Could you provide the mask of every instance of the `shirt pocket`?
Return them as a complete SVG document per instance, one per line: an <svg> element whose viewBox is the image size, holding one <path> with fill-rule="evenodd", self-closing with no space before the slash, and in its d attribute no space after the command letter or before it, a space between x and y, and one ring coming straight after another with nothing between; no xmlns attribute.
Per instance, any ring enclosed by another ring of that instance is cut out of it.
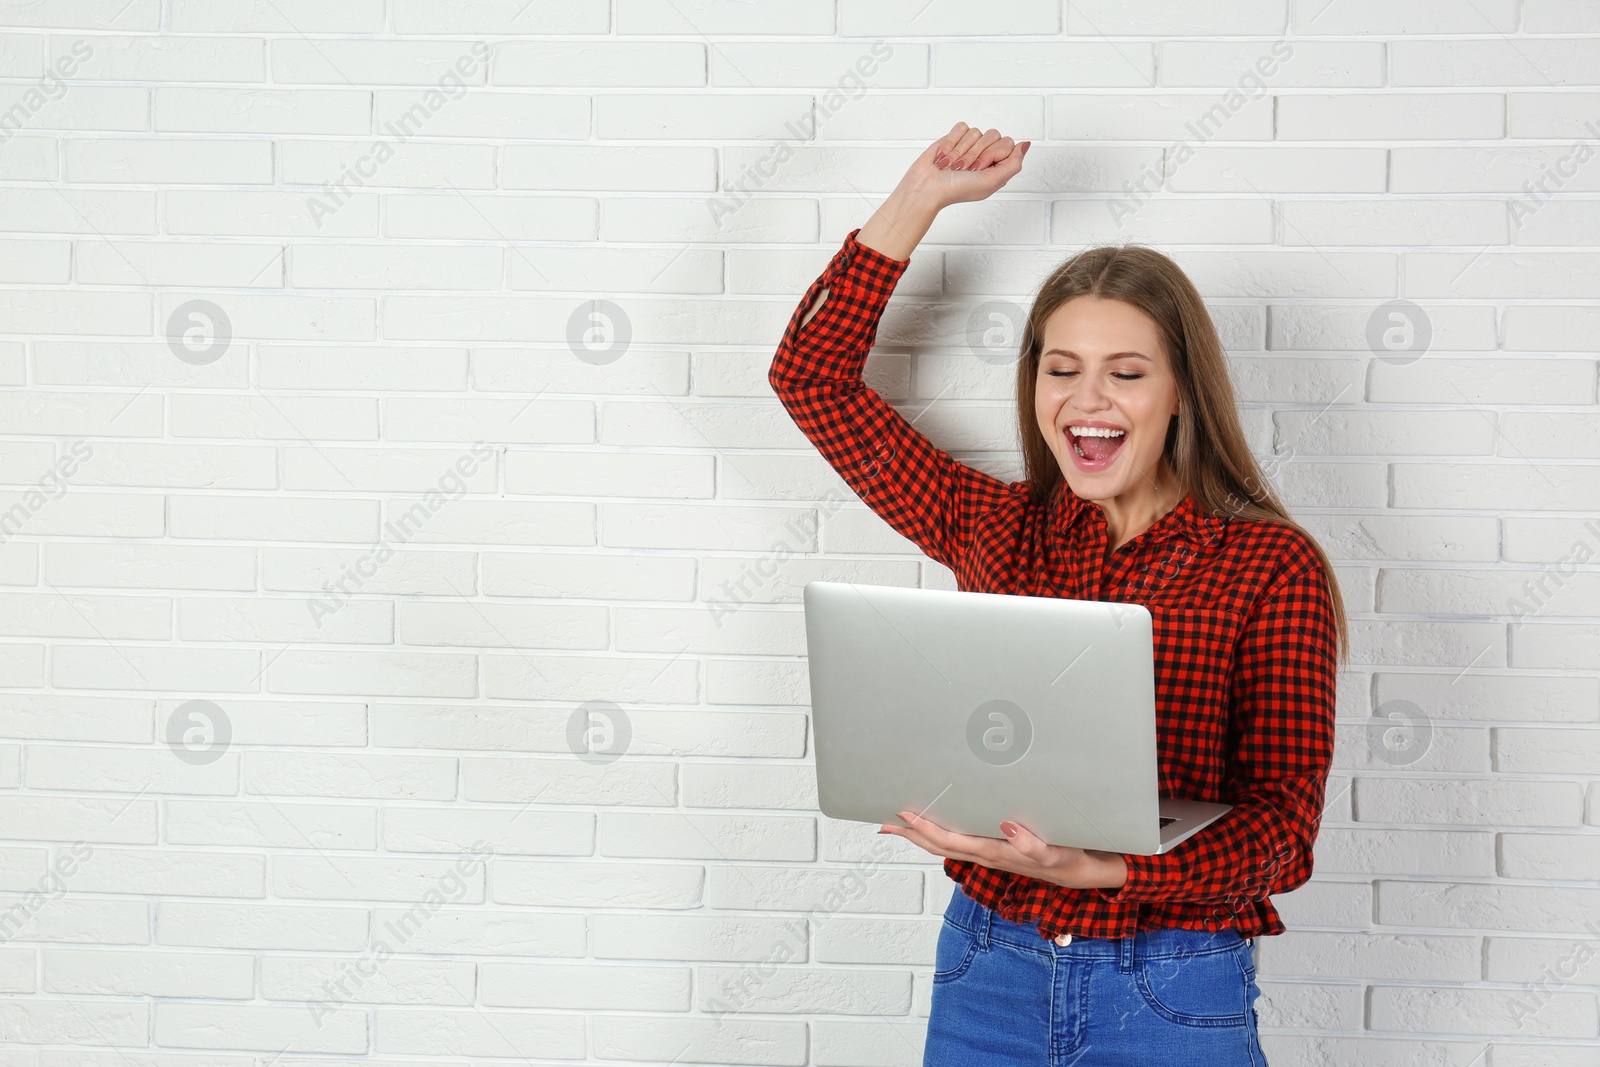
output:
<svg viewBox="0 0 1600 1067"><path fill-rule="evenodd" d="M1244 617L1234 608L1212 605L1170 605L1155 603L1146 605L1152 616L1153 640L1158 670L1165 664L1171 668L1226 674L1244 623Z"/></svg>

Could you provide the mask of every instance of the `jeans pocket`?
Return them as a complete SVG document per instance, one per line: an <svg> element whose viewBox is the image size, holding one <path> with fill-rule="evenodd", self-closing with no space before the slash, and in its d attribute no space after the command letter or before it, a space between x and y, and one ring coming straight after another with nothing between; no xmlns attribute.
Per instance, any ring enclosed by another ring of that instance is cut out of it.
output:
<svg viewBox="0 0 1600 1067"><path fill-rule="evenodd" d="M947 920L943 924L937 939L933 977L935 983L949 982L957 978L970 966L978 951L977 938L973 933Z"/></svg>
<svg viewBox="0 0 1600 1067"><path fill-rule="evenodd" d="M1135 966L1134 980L1142 997L1156 1014L1176 1024L1197 1027L1221 1027L1245 1025L1249 1022L1251 978L1247 970L1249 946L1241 942L1237 947L1209 950L1199 954L1169 956L1143 960Z"/></svg>
<svg viewBox="0 0 1600 1067"><path fill-rule="evenodd" d="M1245 976L1246 988L1246 1001L1249 1006L1253 1022L1259 1018L1255 1005L1262 994L1257 981L1257 972L1250 946L1246 944L1241 948L1240 965Z"/></svg>

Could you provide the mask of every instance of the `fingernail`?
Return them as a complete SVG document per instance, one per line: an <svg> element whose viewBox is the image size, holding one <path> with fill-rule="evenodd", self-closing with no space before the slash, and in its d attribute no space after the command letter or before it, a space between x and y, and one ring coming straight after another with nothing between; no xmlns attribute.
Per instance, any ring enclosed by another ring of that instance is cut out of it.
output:
<svg viewBox="0 0 1600 1067"><path fill-rule="evenodd" d="M1010 824L1002 822L1001 827L1002 831L1009 837L1014 837L1017 832L1017 828Z"/></svg>
<svg viewBox="0 0 1600 1067"><path fill-rule="evenodd" d="M941 151L935 156L934 163L937 165L943 165L948 159L946 152Z"/></svg>
<svg viewBox="0 0 1600 1067"><path fill-rule="evenodd" d="M953 165L951 169L959 171L965 168L966 164L965 160L959 160Z"/></svg>
<svg viewBox="0 0 1600 1067"><path fill-rule="evenodd" d="M889 832L883 829L881 827L880 830L875 832L878 834L884 834Z"/></svg>

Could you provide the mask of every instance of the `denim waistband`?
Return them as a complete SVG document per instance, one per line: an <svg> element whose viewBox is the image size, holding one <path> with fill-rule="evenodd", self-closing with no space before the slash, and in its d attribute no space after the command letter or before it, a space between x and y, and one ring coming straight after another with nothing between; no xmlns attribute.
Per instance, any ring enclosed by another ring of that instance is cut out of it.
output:
<svg viewBox="0 0 1600 1067"><path fill-rule="evenodd" d="M1036 922L1018 923L1006 919L993 910L971 899L958 885L945 916L946 921L974 935L982 948L994 941L1049 956L1118 958L1125 964L1130 960L1199 955L1236 948L1246 939L1235 929L1214 931L1179 928L1158 928L1137 931L1132 937L1086 937L1074 935L1066 946L1041 936Z"/></svg>

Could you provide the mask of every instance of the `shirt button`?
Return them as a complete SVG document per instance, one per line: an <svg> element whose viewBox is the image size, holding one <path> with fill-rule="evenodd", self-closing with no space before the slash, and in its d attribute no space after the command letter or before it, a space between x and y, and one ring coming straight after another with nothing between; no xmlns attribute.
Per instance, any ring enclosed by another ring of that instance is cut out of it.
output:
<svg viewBox="0 0 1600 1067"><path fill-rule="evenodd" d="M1068 945L1071 941L1073 935L1069 934L1063 934L1058 936L1054 939L1055 943L1062 946Z"/></svg>

